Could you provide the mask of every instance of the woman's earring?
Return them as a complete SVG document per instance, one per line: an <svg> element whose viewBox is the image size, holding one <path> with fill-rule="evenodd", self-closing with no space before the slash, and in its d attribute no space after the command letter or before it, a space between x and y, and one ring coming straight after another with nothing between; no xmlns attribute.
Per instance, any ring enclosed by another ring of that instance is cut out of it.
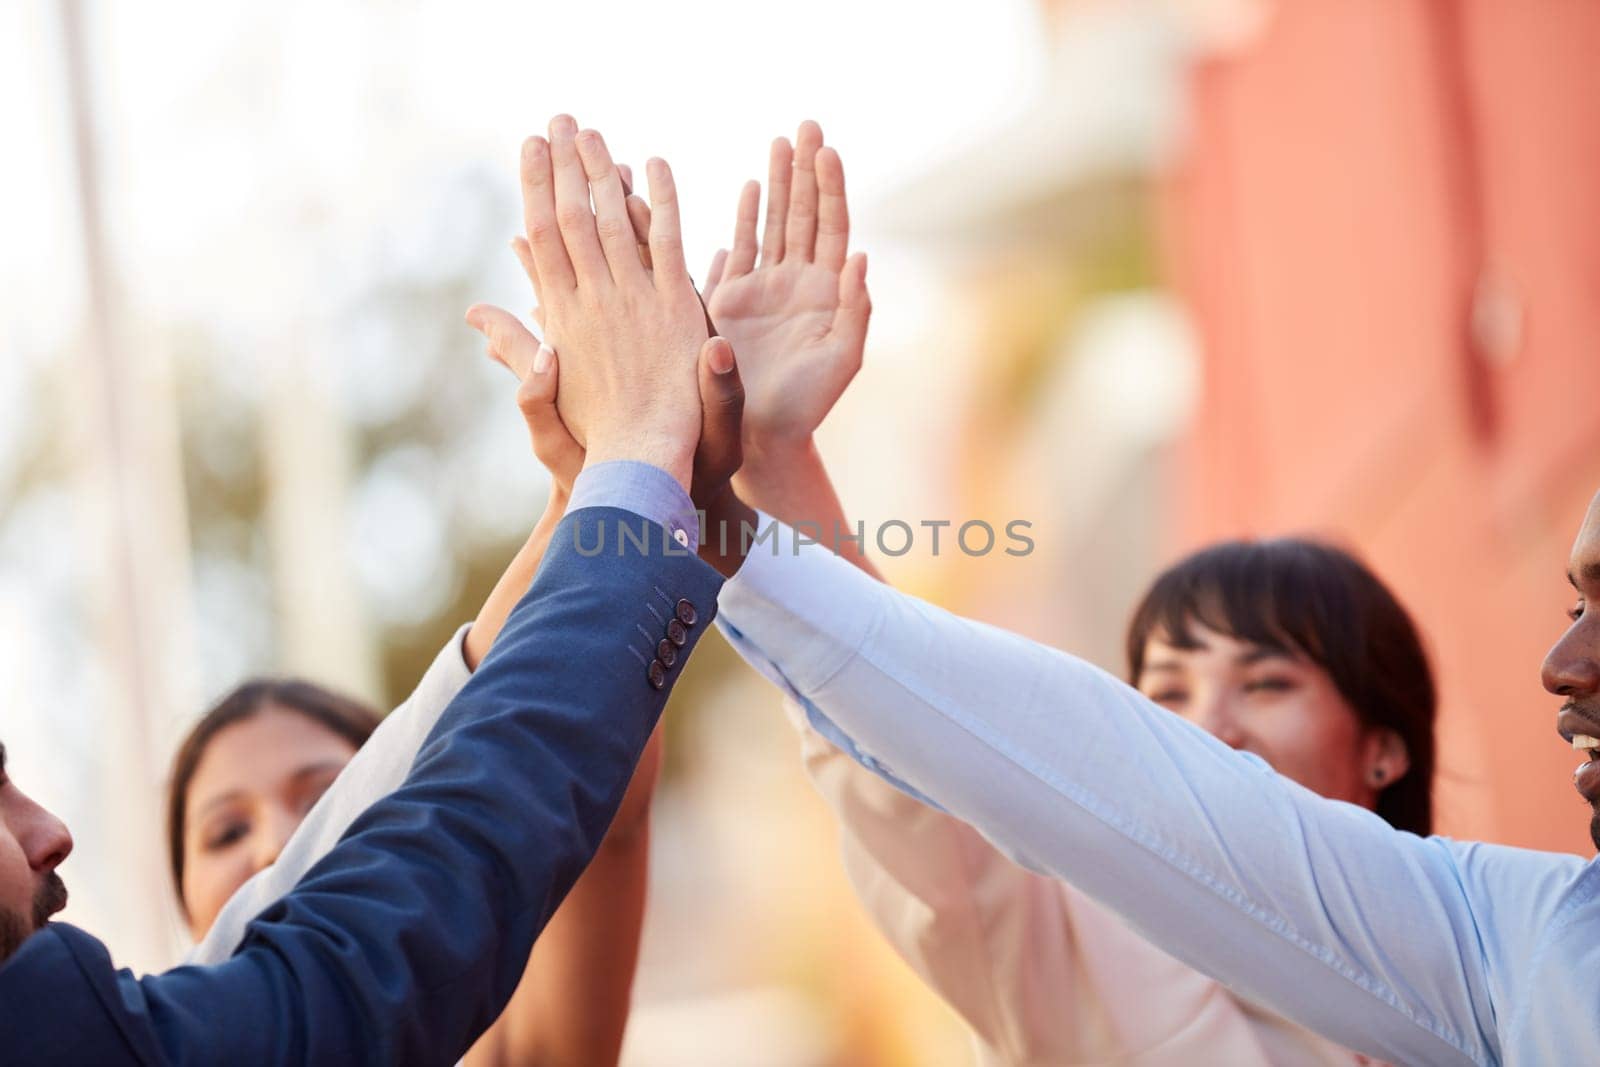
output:
<svg viewBox="0 0 1600 1067"><path fill-rule="evenodd" d="M1382 786L1387 778L1387 773L1381 766L1373 769L1370 775L1371 782L1375 786Z"/></svg>

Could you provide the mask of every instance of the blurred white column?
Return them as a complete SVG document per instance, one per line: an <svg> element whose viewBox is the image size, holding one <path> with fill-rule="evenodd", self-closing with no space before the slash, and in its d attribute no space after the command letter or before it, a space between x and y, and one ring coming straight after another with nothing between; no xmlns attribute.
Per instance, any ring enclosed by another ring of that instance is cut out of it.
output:
<svg viewBox="0 0 1600 1067"><path fill-rule="evenodd" d="M131 333L118 295L104 235L89 43L82 6L75 0L61 0L62 45L70 98L87 310L69 411L76 435L75 448L85 544L95 546L96 558L84 566L98 642L107 666L103 710L101 801L112 844L108 858L118 891L109 895L112 928L104 931L119 963L146 970L170 964L177 946L161 834L161 789L167 752L164 726L176 709L193 708L189 664L193 654L187 521L170 359L163 345Z"/></svg>
<svg viewBox="0 0 1600 1067"><path fill-rule="evenodd" d="M268 492L268 527L272 552L281 670L374 702L383 696L376 643L365 616L351 559L347 515L351 475L349 430L338 413L327 374L317 373L319 364L313 357L315 331L302 330L292 334L270 358L269 393L262 412Z"/></svg>

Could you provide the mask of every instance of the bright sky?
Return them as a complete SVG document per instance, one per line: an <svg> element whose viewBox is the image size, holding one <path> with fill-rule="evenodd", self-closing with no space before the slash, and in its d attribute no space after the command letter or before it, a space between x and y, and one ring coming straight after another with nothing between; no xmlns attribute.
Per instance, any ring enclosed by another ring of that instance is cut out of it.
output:
<svg viewBox="0 0 1600 1067"><path fill-rule="evenodd" d="M998 124L1022 104L1043 60L1032 4L1016 0L974 6L835 0L780 5L716 0L668 6L659 3L289 2L247 7L201 3L89 4L111 236L136 307L148 314L197 313L206 318L261 322L315 297L304 265L308 248L339 248L417 208L417 184L475 163L503 176L507 212L515 210L514 167L519 140L563 109L605 133L618 159L669 158L679 177L692 264L702 265L730 230L733 202L743 179L764 176L766 143L814 116L844 154L858 217L869 219L871 199ZM0 174L0 284L9 295L0 314L0 337L34 348L71 330L79 287L56 5L35 0L0 11L0 97L12 165Z"/></svg>

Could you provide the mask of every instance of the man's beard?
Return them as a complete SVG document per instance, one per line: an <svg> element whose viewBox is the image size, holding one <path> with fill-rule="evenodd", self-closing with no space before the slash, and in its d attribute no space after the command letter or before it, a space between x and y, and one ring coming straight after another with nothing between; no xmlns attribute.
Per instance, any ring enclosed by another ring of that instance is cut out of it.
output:
<svg viewBox="0 0 1600 1067"><path fill-rule="evenodd" d="M55 872L49 872L35 893L30 916L25 916L19 912L0 909L0 962L4 962L17 951L28 937L48 923L50 916L64 908L67 898L67 892L63 882Z"/></svg>

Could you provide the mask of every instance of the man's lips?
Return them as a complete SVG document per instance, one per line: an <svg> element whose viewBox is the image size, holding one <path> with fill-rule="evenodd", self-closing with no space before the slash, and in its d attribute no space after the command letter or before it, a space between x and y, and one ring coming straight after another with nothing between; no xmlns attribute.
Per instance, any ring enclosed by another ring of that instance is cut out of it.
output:
<svg viewBox="0 0 1600 1067"><path fill-rule="evenodd" d="M1575 735L1583 735L1600 737L1600 709L1579 708L1575 703L1569 703L1564 705L1558 714L1557 725L1558 731L1565 741L1570 743Z"/></svg>
<svg viewBox="0 0 1600 1067"><path fill-rule="evenodd" d="M1569 702L1558 714L1558 732L1570 743L1577 737L1600 738L1600 714ZM1594 758L1595 749L1587 746L1584 750L1584 760L1574 772L1574 784L1579 793L1593 806L1600 806L1600 762Z"/></svg>

